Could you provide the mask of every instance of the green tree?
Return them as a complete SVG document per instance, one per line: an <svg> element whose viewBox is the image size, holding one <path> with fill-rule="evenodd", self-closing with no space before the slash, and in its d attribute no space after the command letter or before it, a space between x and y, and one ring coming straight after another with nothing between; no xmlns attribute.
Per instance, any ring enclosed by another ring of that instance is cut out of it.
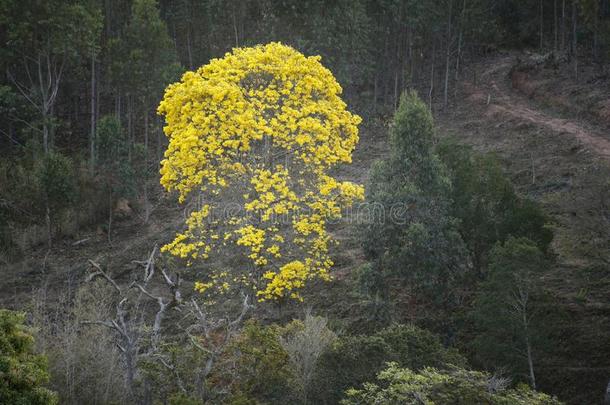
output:
<svg viewBox="0 0 610 405"><path fill-rule="evenodd" d="M246 323L240 336L235 342L233 348L237 356L236 369L237 380L234 385L234 390L230 403L236 404L285 403L291 398L293 390L291 384L293 376L289 364L289 356L280 343L280 329L276 326L262 326L253 320Z"/></svg>
<svg viewBox="0 0 610 405"><path fill-rule="evenodd" d="M182 70L178 63L174 44L169 36L166 24L161 18L156 0L135 0L132 5L130 19L122 36L111 39L109 46L110 72L111 80L120 88L120 93L126 97L128 123L127 128L129 159L134 160L135 142L143 143L143 155L138 163L143 169L139 172L146 175L139 178L138 187L142 189L143 219L147 223L151 212L148 182L150 178L149 174L155 172L161 156L162 146L161 127L152 119L153 110L160 100L166 86L177 79ZM153 139L151 134L156 134L156 158L151 160L150 150ZM136 133L141 134L141 138L137 139Z"/></svg>
<svg viewBox="0 0 610 405"><path fill-rule="evenodd" d="M465 364L464 358L454 350L444 348L438 337L427 331L412 325L395 324L372 335L350 336L340 337L320 358L310 385L311 389L308 397L312 403L321 404L331 404L338 403L344 391L350 387L358 386L364 382L372 380L378 372L382 370L386 362L393 361L397 362L400 366L418 370L426 366L443 368L450 364L461 366Z"/></svg>
<svg viewBox="0 0 610 405"><path fill-rule="evenodd" d="M47 371L46 359L44 356L35 354L33 349L34 341L33 337L23 324L26 315L2 309L0 313L0 403L18 405L51 405L57 403L56 395L44 387L49 378Z"/></svg>
<svg viewBox="0 0 610 405"><path fill-rule="evenodd" d="M174 45L168 34L167 26L160 16L156 0L135 0L132 5L131 12L131 17L123 35L112 39L109 45L110 70L112 81L116 83L127 97L128 119L132 121L128 129L130 142L134 143L135 118L142 117L141 127L143 136L143 142L148 154L152 107L157 105L166 86L177 78L182 69L178 64Z"/></svg>
<svg viewBox="0 0 610 405"><path fill-rule="evenodd" d="M108 240L111 241L111 232L114 206L116 199L128 197L134 193L134 171L131 163L128 158L128 144L119 122L117 118L113 116L106 116L99 120L96 132L98 143L98 160L100 164L98 168L98 176L100 176L104 185L108 199Z"/></svg>
<svg viewBox="0 0 610 405"><path fill-rule="evenodd" d="M375 270L384 272L387 277L397 277L412 284L421 293L436 304L449 309L453 300L454 286L460 278L465 268L465 250L454 219L449 215L451 183L445 168L433 150L434 138L434 128L431 112L413 91L403 95L390 131L390 155L388 159L376 163L371 172L370 184L367 189L367 202L382 215L372 217L364 229L363 244L365 251Z"/></svg>
<svg viewBox="0 0 610 405"><path fill-rule="evenodd" d="M520 386L515 389L507 389L508 381L501 378L493 377L485 373L454 367L444 371L440 371L434 368L426 368L418 372L405 368L401 368L397 363L389 363L386 369L378 374L378 383L365 383L362 389L349 389L346 393L346 397L340 404L347 405L365 405L384 404L388 405L447 404L534 405L561 405L559 401L545 394L536 392L524 386Z"/></svg>
<svg viewBox="0 0 610 405"><path fill-rule="evenodd" d="M481 285L472 314L477 328L477 335L473 343L477 361L488 370L497 367L506 367L515 375L520 376L527 375L532 388L536 389L535 366L535 358L540 356L544 341L544 319L541 313L542 287L540 278L549 265L543 254L533 242L525 238L516 238L510 237L505 243L496 245L491 253L489 271L486 281Z"/></svg>
<svg viewBox="0 0 610 405"><path fill-rule="evenodd" d="M534 241L542 251L546 251L553 237L552 231L547 227L548 218L536 203L517 195L512 184L493 155L476 154L470 147L459 143L453 138L444 139L437 148L443 162L449 170L453 187L451 193L451 214L459 220L459 232L469 251L474 271L480 278L484 274L489 252L498 240L503 242L511 235L517 237L526 237Z"/></svg>
<svg viewBox="0 0 610 405"><path fill-rule="evenodd" d="M92 48L97 42L102 22L100 13L86 0L67 2L59 0L43 1L28 0L24 1L0 1L0 24L3 28L6 44L1 53L10 82L18 91L35 109L39 115L39 123L44 153L50 152L52 145L52 130L54 119L54 110L61 85L70 66L77 63L83 55L89 55Z"/></svg>
<svg viewBox="0 0 610 405"><path fill-rule="evenodd" d="M47 231L48 246L51 247L53 235L53 229L59 221L61 213L69 209L76 199L78 192L76 181L74 174L74 168L70 158L57 152L51 152L44 156L41 163L36 168L36 177L39 184L39 188L43 202L44 215Z"/></svg>

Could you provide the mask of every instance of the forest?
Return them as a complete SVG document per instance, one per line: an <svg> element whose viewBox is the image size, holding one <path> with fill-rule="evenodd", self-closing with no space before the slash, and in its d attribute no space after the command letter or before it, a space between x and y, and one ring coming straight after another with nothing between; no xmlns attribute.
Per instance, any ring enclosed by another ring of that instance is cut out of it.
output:
<svg viewBox="0 0 610 405"><path fill-rule="evenodd" d="M47 405L341 404L346 405L415 404L601 404L610 405L610 0L0 0L0 404Z"/></svg>

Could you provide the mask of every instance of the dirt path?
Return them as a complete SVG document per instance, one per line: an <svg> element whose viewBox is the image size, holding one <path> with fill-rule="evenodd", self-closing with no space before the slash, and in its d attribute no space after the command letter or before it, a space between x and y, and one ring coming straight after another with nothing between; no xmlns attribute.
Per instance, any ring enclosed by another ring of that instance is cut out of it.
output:
<svg viewBox="0 0 610 405"><path fill-rule="evenodd" d="M503 56L490 64L482 73L476 85L469 83L464 84L464 89L470 101L485 104L486 108L485 114L492 115L498 114L528 122L551 130L558 133L562 133L571 135L582 143L584 147L596 154L610 161L610 134L602 129L579 123L572 119L554 116L538 108L534 102L512 89L508 75L511 67L515 62L513 56Z"/></svg>

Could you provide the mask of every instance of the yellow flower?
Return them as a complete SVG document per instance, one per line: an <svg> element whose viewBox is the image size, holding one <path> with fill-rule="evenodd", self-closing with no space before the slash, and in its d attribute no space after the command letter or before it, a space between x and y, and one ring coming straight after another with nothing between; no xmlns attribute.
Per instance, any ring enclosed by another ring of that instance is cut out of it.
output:
<svg viewBox="0 0 610 405"><path fill-rule="evenodd" d="M179 202L185 202L192 195L199 195L207 203L191 213L186 222L186 229L163 247L163 251L187 260L206 259L214 255L242 255L252 263L258 274L263 274L262 285L253 285L260 299L302 298L298 293L313 276L327 281L332 262L327 251L331 239L326 230L327 221L341 216L341 211L363 197L363 186L347 182L339 182L327 173L340 163L351 163L351 155L358 141L358 125L362 119L348 111L341 97L342 89L329 70L323 67L318 56L307 57L287 45L275 43L247 48L238 48L194 71L185 73L180 82L169 85L157 111L166 118L164 132L170 141L160 166L161 184L169 191L177 191ZM238 203L242 213L219 223L212 220L211 212L221 212L227 202ZM260 279L252 274L243 280L249 284ZM205 291L208 284L198 283L194 289ZM217 276L211 278L222 289L226 289ZM282 226L284 219L293 226Z"/></svg>

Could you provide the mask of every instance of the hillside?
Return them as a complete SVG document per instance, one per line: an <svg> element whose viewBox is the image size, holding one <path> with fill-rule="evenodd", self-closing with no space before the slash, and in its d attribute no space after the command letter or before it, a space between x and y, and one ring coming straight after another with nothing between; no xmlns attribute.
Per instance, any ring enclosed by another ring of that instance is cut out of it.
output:
<svg viewBox="0 0 610 405"><path fill-rule="evenodd" d="M552 216L555 235L553 251L558 257L557 265L545 277L545 286L564 311L560 334L563 338L556 357L545 360L545 383L560 388L562 396L574 403L594 403L606 385L610 366L608 362L610 305L608 299L610 276L610 154L610 121L580 113L582 99L576 95L603 93L598 98L607 100L610 95L607 81L592 80L585 76L575 83L566 72L571 67L565 63L554 69L541 64L525 73L519 70L519 60L529 59L522 53L506 53L479 61L464 75L469 78L459 91L455 108L439 117L440 134L451 134L480 151L497 154L520 192L539 201ZM563 101L561 108L557 106L557 98Z"/></svg>
<svg viewBox="0 0 610 405"><path fill-rule="evenodd" d="M604 390L610 365L606 354L610 352L610 306L607 299L610 283L610 229L608 212L610 167L609 139L601 121L571 113L569 106L559 110L551 107L556 96L544 89L537 90L535 98L521 90L536 83L529 75L543 76L546 87L563 86L557 72L540 66L525 78L518 71L519 54L507 53L483 58L472 64L464 74L467 78L457 90L455 102L448 110L437 113L437 136L452 136L482 152L496 154L520 192L537 200L552 217L555 236L553 251L558 257L557 265L544 276L544 286L561 307L562 317L559 328L562 344L552 357L542 361L541 387L575 404L591 401ZM90 260L101 264L118 279L129 279L134 269L132 262L146 258L152 246L167 243L182 226L183 210L170 198L163 198L146 225L131 212L116 222L111 244L100 227L82 231L71 239L59 240L50 251L42 247L34 250L25 258L4 268L0 301L3 307L20 308L32 298L31 291L43 288L49 304L57 297L84 282ZM315 311L340 319L356 319L358 315L334 297L343 294L350 295L353 271L365 263L355 223L347 222L333 226L333 235L340 243L333 252L336 264L331 284L317 284L313 298ZM365 122L352 164L338 173L339 178L367 184L371 163L387 154L387 140L384 126ZM281 315L286 319L300 314L300 308L296 306ZM519 75L518 87L514 86L514 75ZM262 311L258 316L275 318L272 312L264 316ZM573 85L570 91L585 92ZM185 274L187 280L193 276Z"/></svg>
<svg viewBox="0 0 610 405"><path fill-rule="evenodd" d="M436 404L543 405L610 403L610 0L330 0L5 0L0 7L0 404L81 405L251 405L255 404L334 405Z"/></svg>

